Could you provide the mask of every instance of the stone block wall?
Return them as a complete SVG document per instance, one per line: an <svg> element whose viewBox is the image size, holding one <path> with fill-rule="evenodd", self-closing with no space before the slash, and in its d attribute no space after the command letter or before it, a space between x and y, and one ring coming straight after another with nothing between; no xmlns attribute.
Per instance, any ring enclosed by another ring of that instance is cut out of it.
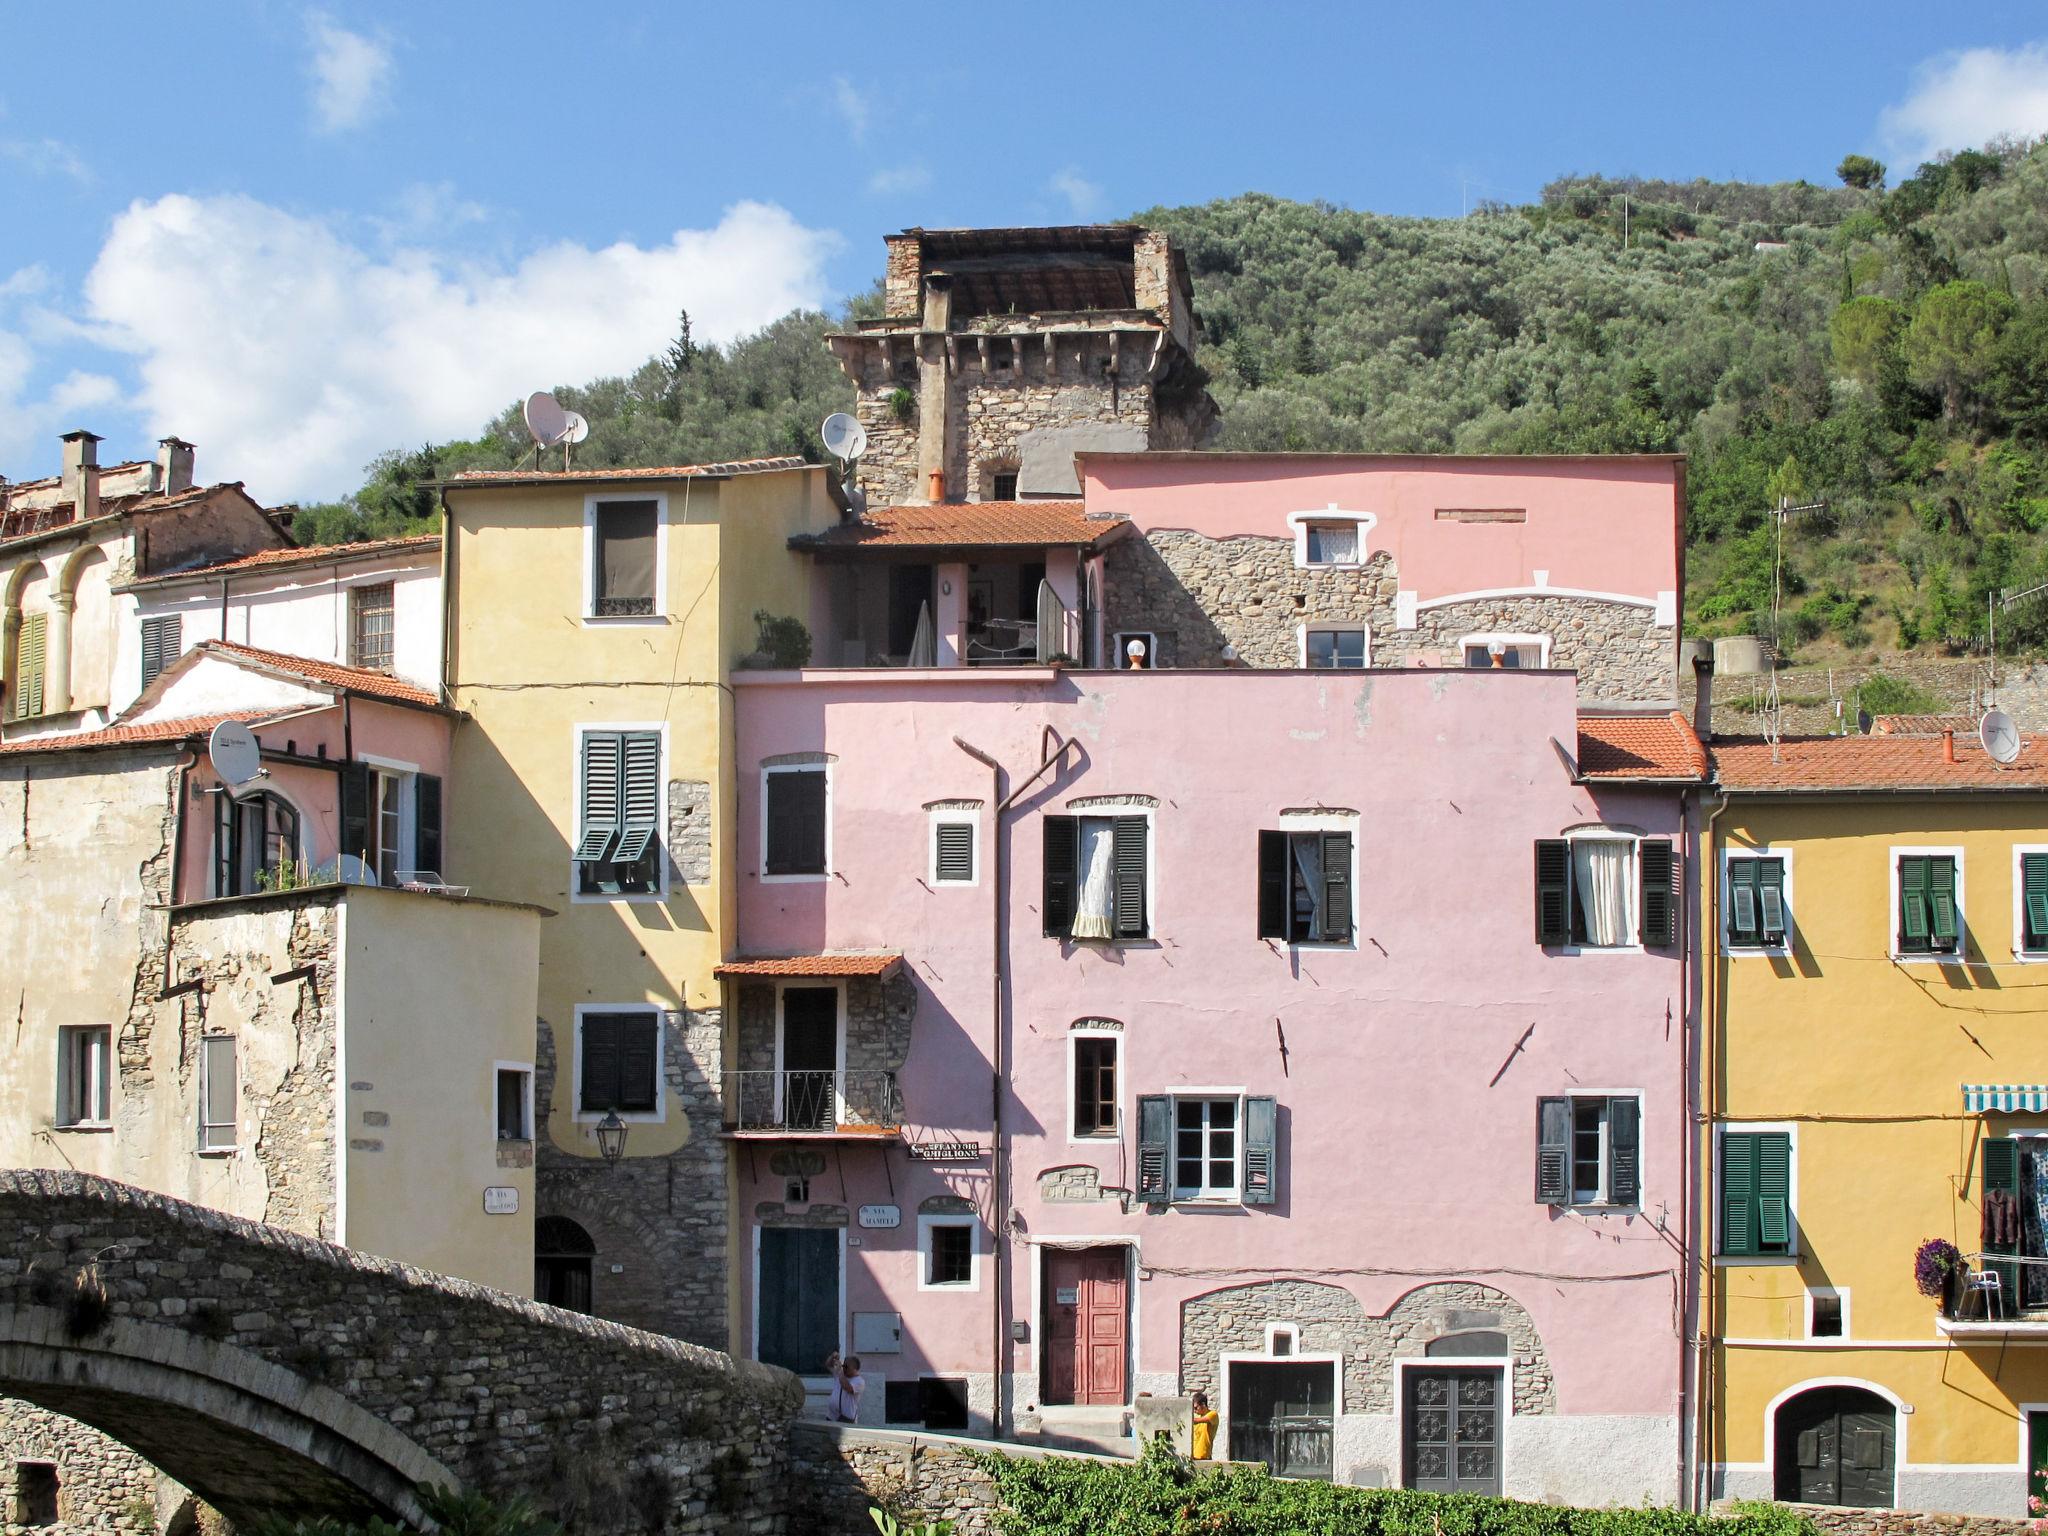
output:
<svg viewBox="0 0 2048 1536"><path fill-rule="evenodd" d="M790 1427L791 1530L823 1536L873 1536L875 1528L868 1511L878 1506L902 1519L951 1520L955 1536L994 1536L999 1531L997 1490L993 1478L973 1458L989 1449L988 1443L907 1431L873 1430L803 1421ZM1053 1457L1102 1462L1112 1458L1005 1444L1003 1455L1026 1459Z"/></svg>
<svg viewBox="0 0 2048 1536"><path fill-rule="evenodd" d="M666 848L678 880L684 885L707 885L714 877L711 796L711 785L705 781L673 780L668 787L668 821Z"/></svg>
<svg viewBox="0 0 2048 1536"><path fill-rule="evenodd" d="M11 1536L69 1536L75 1532L123 1532L154 1536L191 1504L189 1492L131 1450L89 1426L15 1399L0 1398L0 1533ZM53 1464L58 1482L56 1524L26 1524L30 1512L15 1505L18 1469L22 1462Z"/></svg>
<svg viewBox="0 0 2048 1536"><path fill-rule="evenodd" d="M1549 666L1578 672L1581 703L1668 702L1678 697L1670 676L1678 638L1675 626L1656 624L1654 610L1645 606L1566 596L1516 596L1456 603L1419 610L1414 630L1389 635L1385 665L1401 665L1433 652L1446 667L1460 665L1465 636L1490 633L1546 635L1550 638ZM1372 637L1376 654L1382 647L1379 633Z"/></svg>
<svg viewBox="0 0 2048 1536"><path fill-rule="evenodd" d="M2035 1536L2036 1526L2026 1519L1871 1508L1857 1508L1786 1502L1780 1507L1805 1519L1826 1536ZM1713 1513L1724 1514L1733 1512L1727 1504L1716 1504Z"/></svg>

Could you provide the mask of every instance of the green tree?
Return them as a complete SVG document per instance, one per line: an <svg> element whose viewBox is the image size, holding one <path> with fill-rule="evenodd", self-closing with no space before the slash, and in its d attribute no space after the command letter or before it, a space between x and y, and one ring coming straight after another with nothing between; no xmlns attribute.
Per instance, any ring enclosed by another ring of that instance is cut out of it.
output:
<svg viewBox="0 0 2048 1536"><path fill-rule="evenodd" d="M1887 167L1872 157L1852 153L1844 157L1837 168L1837 175L1846 186L1860 190L1883 190Z"/></svg>
<svg viewBox="0 0 2048 1536"><path fill-rule="evenodd" d="M1836 309L1829 325L1830 351L1836 371L1873 389L1879 388L1886 363L1895 351L1901 324L1901 306L1889 299L1872 296L1851 298Z"/></svg>
<svg viewBox="0 0 2048 1536"><path fill-rule="evenodd" d="M1979 391L1993 374L1993 348L2015 305L2006 295L1970 279L1944 283L1922 295L1902 336L1903 355L1911 381L1940 393L1946 419L1975 419Z"/></svg>

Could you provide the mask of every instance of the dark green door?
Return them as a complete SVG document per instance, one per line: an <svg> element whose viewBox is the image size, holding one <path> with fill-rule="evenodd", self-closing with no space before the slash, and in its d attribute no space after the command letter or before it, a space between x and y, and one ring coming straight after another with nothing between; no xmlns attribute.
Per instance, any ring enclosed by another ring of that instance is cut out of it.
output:
<svg viewBox="0 0 2048 1536"><path fill-rule="evenodd" d="M1775 1496L1779 1500L1842 1506L1882 1508L1893 1506L1895 1423L1893 1406L1859 1387L1816 1388L1782 1404L1777 1414Z"/></svg>
<svg viewBox="0 0 2048 1536"><path fill-rule="evenodd" d="M839 1348L840 1233L835 1229L765 1227L760 1230L759 1275L758 1360L802 1374L821 1374L826 1357Z"/></svg>
<svg viewBox="0 0 2048 1536"><path fill-rule="evenodd" d="M2048 1501L2048 1412L2034 1411L2028 1414L2028 1455L2029 1481L2028 1490L2031 1497Z"/></svg>
<svg viewBox="0 0 2048 1536"><path fill-rule="evenodd" d="M1407 1487L1429 1491L1472 1493L1498 1496L1502 1492L1501 1441L1503 1374L1498 1367L1416 1368L1407 1373L1404 1430Z"/></svg>

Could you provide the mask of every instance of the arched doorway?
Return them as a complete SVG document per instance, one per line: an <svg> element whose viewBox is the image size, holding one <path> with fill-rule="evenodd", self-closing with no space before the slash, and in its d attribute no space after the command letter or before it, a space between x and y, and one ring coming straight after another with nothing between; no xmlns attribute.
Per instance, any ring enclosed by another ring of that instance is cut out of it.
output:
<svg viewBox="0 0 2048 1536"><path fill-rule="evenodd" d="M1774 1434L1775 1465L1774 1496L1777 1500L1855 1507L1891 1507L1894 1503L1896 1420L1894 1406L1878 1394L1860 1387L1836 1385L1812 1388L1786 1400L1777 1409Z"/></svg>
<svg viewBox="0 0 2048 1536"><path fill-rule="evenodd" d="M568 1217L548 1216L535 1221L535 1300L585 1315L592 1312L592 1278L595 1250L594 1241L582 1226Z"/></svg>

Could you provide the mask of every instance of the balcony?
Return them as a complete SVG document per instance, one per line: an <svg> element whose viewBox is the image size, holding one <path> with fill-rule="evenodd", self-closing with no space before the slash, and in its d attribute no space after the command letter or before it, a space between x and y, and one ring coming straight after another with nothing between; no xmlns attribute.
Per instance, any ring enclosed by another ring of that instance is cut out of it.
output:
<svg viewBox="0 0 2048 1536"><path fill-rule="evenodd" d="M903 1125L903 1106L894 1071L736 1070L722 1073L726 1136L747 1138L872 1140L897 1136Z"/></svg>
<svg viewBox="0 0 2048 1536"><path fill-rule="evenodd" d="M1956 1342L2048 1343L2048 1305L2039 1304L2041 1296L2048 1295L2048 1258L2030 1255L1977 1253L1966 1256L1966 1268L1937 1313L1937 1332Z"/></svg>

